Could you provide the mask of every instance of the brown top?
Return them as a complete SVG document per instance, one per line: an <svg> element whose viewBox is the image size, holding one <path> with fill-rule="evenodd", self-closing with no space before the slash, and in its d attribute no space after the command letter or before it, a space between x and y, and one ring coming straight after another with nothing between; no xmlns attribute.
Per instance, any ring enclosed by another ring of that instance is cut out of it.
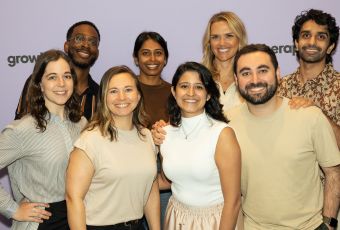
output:
<svg viewBox="0 0 340 230"><path fill-rule="evenodd" d="M147 127L150 129L153 124L157 121L161 120L161 119L167 122L169 119L168 111L167 110L167 106L168 98L171 92L171 84L163 80L161 81L163 82L159 85L147 85L140 82L140 83L144 98L144 104L146 112L148 116L148 122Z"/></svg>

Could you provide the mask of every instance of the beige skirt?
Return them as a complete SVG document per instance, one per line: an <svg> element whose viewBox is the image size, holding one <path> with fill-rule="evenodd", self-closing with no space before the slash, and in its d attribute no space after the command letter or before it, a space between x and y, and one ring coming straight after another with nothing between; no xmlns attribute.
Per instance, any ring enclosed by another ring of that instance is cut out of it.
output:
<svg viewBox="0 0 340 230"><path fill-rule="evenodd" d="M164 225L164 230L218 230L219 226L223 207L223 203L219 204L209 207L203 207L205 208L189 206L182 203L177 200L172 196L171 196L168 204L165 216Z"/></svg>

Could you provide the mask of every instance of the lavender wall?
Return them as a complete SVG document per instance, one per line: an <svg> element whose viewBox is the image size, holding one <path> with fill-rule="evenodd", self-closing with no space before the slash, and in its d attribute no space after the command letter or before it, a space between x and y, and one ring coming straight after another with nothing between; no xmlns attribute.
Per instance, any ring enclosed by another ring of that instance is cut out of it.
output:
<svg viewBox="0 0 340 230"><path fill-rule="evenodd" d="M133 43L136 37L141 31L148 30L158 31L168 42L170 57L163 76L169 82L177 66L181 63L188 60L201 61L201 40L207 22L212 14L224 10L233 11L241 17L247 28L250 43L265 43L271 46L277 46L282 74L287 74L295 70L297 66L296 58L292 53L291 27L295 17L303 10L314 8L325 10L335 16L340 25L340 2L336 0L313 0L305 1L287 0L283 1L261 0L254 1L250 0L200 0L173 0L169 1L155 0L134 1L130 0L121 1L103 0L99 1L85 0L60 0L56 1L40 0L27 1L11 0L2 0L0 10L1 43L0 50L0 103L1 107L0 118L0 125L1 129L13 119L15 110L21 90L27 76L31 73L33 66L32 60L34 55L51 48L57 48L62 49L68 27L76 21L85 20L93 21L99 28L102 38L100 45L100 57L91 71L92 76L98 81L104 72L111 66L125 64L136 70L132 60ZM7 177L2 169L1 178L1 183L5 188L9 189ZM333 59L336 69L340 70L340 59L338 51ZM9 225L3 219L0 223L0 230L9 229Z"/></svg>

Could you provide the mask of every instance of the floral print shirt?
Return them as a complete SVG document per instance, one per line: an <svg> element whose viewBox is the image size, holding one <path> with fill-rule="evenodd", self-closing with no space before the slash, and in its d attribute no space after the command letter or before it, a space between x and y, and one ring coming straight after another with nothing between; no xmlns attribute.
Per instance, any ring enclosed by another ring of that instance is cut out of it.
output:
<svg viewBox="0 0 340 230"><path fill-rule="evenodd" d="M278 95L289 98L296 97L303 97L311 99L324 113L327 117L331 119L334 123L340 126L340 73L335 70L334 69L332 64L327 64L323 71L319 75L313 79L309 80L304 84L299 80L300 76L300 72L298 67L297 71L283 78L280 84L278 91Z"/></svg>

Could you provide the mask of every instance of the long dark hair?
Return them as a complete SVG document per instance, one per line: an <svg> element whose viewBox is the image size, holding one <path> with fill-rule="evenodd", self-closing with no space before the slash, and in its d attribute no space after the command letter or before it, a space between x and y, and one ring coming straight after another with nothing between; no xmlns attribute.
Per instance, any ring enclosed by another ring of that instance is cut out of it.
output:
<svg viewBox="0 0 340 230"><path fill-rule="evenodd" d="M97 127L98 127L101 133L104 137L109 136L111 141L116 141L118 136L117 129L114 124L115 123L107 104L106 99L108 93L110 80L116 75L122 73L126 73L130 74L133 78L136 85L137 90L140 95L140 99L136 107L133 112L132 121L133 124L136 128L139 136L144 136L142 132L141 132L145 125L146 121L146 116L144 110L143 100L143 96L139 82L136 76L131 69L126 66L122 65L123 66L116 66L111 68L105 72L101 80L100 85L98 96L97 107L96 112L92 120L83 130L92 130Z"/></svg>
<svg viewBox="0 0 340 230"><path fill-rule="evenodd" d="M50 113L45 105L45 100L41 88L40 84L46 68L49 63L61 59L65 60L69 64L73 81L73 92L71 96L68 100L65 105L65 109L66 115L70 121L74 122L78 122L81 118L80 104L76 93L77 79L76 74L72 66L71 62L69 58L63 51L57 50L49 50L39 55L37 60L32 74L28 89L28 93L30 113L36 121L36 127L42 132L46 131L46 126L50 118Z"/></svg>
<svg viewBox="0 0 340 230"><path fill-rule="evenodd" d="M203 65L196 62L187 62L180 65L177 69L173 77L172 82L172 86L174 90L176 90L177 84L181 77L185 72L189 71L198 72L200 79L204 86L206 90L208 95L210 95L210 99L206 102L204 107L207 114L211 117L217 120L228 123L229 122L223 114L222 108L223 106L219 101L220 93L210 71ZM181 124L181 110L176 101L173 95L171 94L168 101L168 110L170 118L170 124L177 127Z"/></svg>

